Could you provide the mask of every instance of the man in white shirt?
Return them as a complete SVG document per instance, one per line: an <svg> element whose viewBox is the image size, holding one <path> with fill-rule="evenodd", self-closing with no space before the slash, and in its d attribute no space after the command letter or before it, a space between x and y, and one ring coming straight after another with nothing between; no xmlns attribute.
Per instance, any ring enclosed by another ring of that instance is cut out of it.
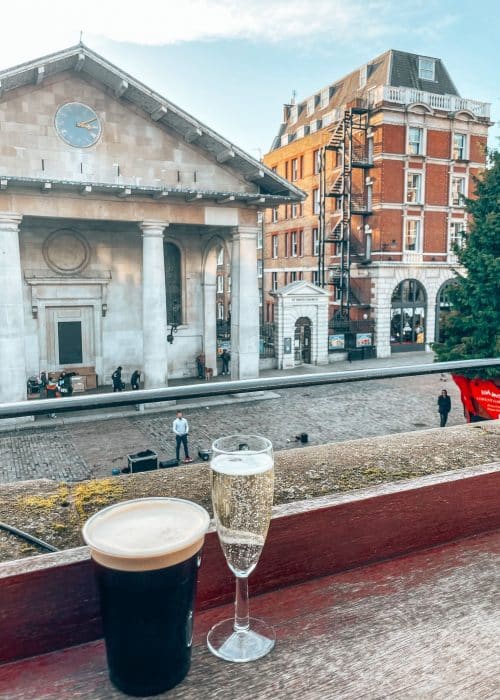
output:
<svg viewBox="0 0 500 700"><path fill-rule="evenodd" d="M176 418L173 422L173 430L176 440L176 459L180 461L180 447L182 442L185 456L184 462L187 463L194 461L189 457L188 444L188 440L189 426L187 420L182 415L182 411L177 411Z"/></svg>

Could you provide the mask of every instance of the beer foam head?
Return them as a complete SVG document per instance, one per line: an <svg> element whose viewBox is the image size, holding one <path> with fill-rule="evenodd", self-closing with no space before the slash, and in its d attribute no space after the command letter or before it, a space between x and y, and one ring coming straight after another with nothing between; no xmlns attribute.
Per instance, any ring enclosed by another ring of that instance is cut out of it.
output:
<svg viewBox="0 0 500 700"><path fill-rule="evenodd" d="M157 497L132 500L119 503L99 511L86 522L83 528L83 538L90 548L92 557L103 565L128 570L148 569L171 565L189 558L201 547L210 519L208 514L201 506L181 499Z"/></svg>
<svg viewBox="0 0 500 700"><path fill-rule="evenodd" d="M216 472L230 476L254 476L265 472L273 468L273 458L270 454L264 453L254 453L245 451L228 454L220 454L214 457L211 462L211 469Z"/></svg>

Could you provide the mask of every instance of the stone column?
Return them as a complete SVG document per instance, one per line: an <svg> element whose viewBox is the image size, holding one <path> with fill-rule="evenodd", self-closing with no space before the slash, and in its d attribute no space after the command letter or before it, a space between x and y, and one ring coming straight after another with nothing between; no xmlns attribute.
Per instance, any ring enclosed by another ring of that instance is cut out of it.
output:
<svg viewBox="0 0 500 700"><path fill-rule="evenodd" d="M231 265L231 379L247 379L259 377L259 301L257 271L257 227L240 226L233 231Z"/></svg>
<svg viewBox="0 0 500 700"><path fill-rule="evenodd" d="M216 327L216 288L215 277L212 282L212 276L206 273L203 285L204 317L204 343L203 347L205 356L206 367L212 368L215 377L217 374Z"/></svg>
<svg viewBox="0 0 500 700"><path fill-rule="evenodd" d="M148 220L139 224L142 231L143 241L142 284L143 314L143 360L144 388L157 388L166 386L168 382L167 351L167 327L165 281L164 248L163 243L164 229L168 226L168 222Z"/></svg>
<svg viewBox="0 0 500 700"><path fill-rule="evenodd" d="M3 380L0 384L0 402L12 402L25 400L27 393L27 384L24 337L24 314L22 274L19 243L19 229L22 218L20 214L5 212L0 212L0 352Z"/></svg>

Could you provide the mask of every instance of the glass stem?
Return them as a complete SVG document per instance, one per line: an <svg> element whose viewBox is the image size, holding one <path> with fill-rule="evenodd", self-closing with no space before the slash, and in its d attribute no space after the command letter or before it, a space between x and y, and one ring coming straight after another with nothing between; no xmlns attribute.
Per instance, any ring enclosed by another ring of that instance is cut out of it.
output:
<svg viewBox="0 0 500 700"><path fill-rule="evenodd" d="M236 632L247 631L249 630L249 606L248 583L248 576L236 577L235 611L234 625L234 629Z"/></svg>

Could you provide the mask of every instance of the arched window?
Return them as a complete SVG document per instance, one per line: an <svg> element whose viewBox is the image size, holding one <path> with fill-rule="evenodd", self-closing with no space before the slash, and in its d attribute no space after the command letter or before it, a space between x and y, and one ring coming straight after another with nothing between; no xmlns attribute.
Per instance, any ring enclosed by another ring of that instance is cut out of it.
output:
<svg viewBox="0 0 500 700"><path fill-rule="evenodd" d="M391 349L395 352L425 349L425 320L427 303L425 289L417 280L408 279L401 282L394 290L391 301L391 321L390 334Z"/></svg>
<svg viewBox="0 0 500 700"><path fill-rule="evenodd" d="M449 279L443 283L438 291L436 299L436 311L435 315L436 319L435 336L436 342L440 343L444 342L443 331L443 320L450 311L452 307L452 305L449 294L451 288L457 285L457 281L454 279Z"/></svg>
<svg viewBox="0 0 500 700"><path fill-rule="evenodd" d="M174 244L166 242L164 246L165 278L166 296L167 318L167 323L178 325L182 323L182 291L181 268L181 256L179 248Z"/></svg>

